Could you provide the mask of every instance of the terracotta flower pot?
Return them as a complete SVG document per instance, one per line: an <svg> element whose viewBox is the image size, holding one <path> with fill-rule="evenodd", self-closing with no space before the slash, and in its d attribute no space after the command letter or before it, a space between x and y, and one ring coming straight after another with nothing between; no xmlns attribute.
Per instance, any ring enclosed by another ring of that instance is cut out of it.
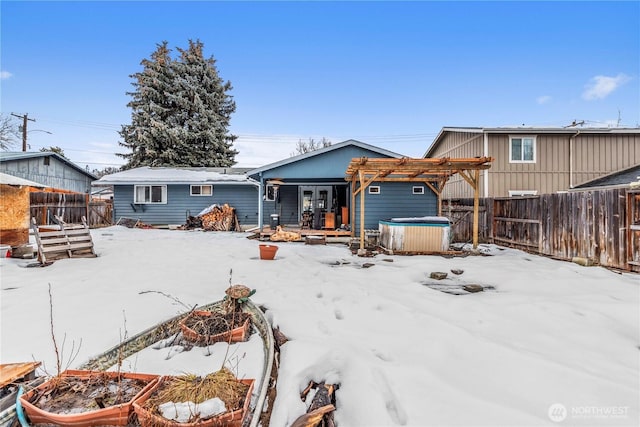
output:
<svg viewBox="0 0 640 427"><path fill-rule="evenodd" d="M210 311L205 311L195 310L180 322L180 325L183 335L188 341L207 345L219 342L241 342L246 341L249 335L250 324L250 317L248 316L240 327L233 328L229 331L224 332L217 334L203 334L195 330L188 325L188 323L191 319L198 318L204 319L212 314Z"/></svg>
<svg viewBox="0 0 640 427"><path fill-rule="evenodd" d="M249 386L246 396L245 395L243 406L215 416L205 419L200 419L195 422L185 422L183 423L165 418L146 407L145 403L164 383L170 377L162 377L158 382L154 383L153 387L146 390L143 394L136 398L133 404L134 411L138 419L139 424L143 427L241 427L248 413L255 382L255 379L244 379L238 381Z"/></svg>
<svg viewBox="0 0 640 427"><path fill-rule="evenodd" d="M133 401L155 385L159 379L158 375L131 373L120 373L121 379L136 380L144 383L134 397L123 403L78 413L58 413L40 409L37 399L41 396L52 391L56 388L57 381L66 377L71 377L82 380L96 379L99 375L114 381L118 381L118 372L89 371L67 370L60 375L49 380L20 397L20 402L26 415L32 424L53 424L63 426L80 426L84 427L97 426L126 426L129 418L133 411Z"/></svg>
<svg viewBox="0 0 640 427"><path fill-rule="evenodd" d="M273 260L275 257L276 253L278 249L278 246L274 245L265 244L261 244L259 245L260 253L260 259L267 260Z"/></svg>

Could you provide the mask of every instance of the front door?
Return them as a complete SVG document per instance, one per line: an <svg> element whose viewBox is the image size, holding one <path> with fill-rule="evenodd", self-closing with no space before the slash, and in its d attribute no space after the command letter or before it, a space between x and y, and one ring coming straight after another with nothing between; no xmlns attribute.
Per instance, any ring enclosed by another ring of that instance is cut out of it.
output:
<svg viewBox="0 0 640 427"><path fill-rule="evenodd" d="M331 211L333 207L332 205L334 200L333 187L331 186L299 186L299 211L302 219L302 214L312 215L312 222L313 228L321 228L324 213Z"/></svg>

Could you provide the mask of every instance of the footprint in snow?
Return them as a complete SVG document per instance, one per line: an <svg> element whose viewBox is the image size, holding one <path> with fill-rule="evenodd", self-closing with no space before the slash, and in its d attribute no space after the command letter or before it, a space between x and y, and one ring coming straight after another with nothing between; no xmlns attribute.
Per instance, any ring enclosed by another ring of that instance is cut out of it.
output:
<svg viewBox="0 0 640 427"><path fill-rule="evenodd" d="M392 421L396 425L407 425L407 416L405 411L393 392L384 373L378 369L373 369L372 371L373 377L376 382L384 400L386 409Z"/></svg>

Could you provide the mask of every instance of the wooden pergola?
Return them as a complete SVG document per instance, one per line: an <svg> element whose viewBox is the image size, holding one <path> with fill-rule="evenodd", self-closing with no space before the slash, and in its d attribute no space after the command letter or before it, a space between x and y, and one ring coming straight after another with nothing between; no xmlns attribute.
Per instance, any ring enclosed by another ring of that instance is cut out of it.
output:
<svg viewBox="0 0 640 427"><path fill-rule="evenodd" d="M362 157L352 159L347 168L345 179L351 182L352 193L350 222L353 236L353 228L356 196L360 194L360 248L364 249L365 233L364 227L365 217L365 190L372 182L420 182L428 186L437 196L438 215L441 215L442 208L441 195L447 181L455 174L459 174L474 190L473 243L474 250L478 245L479 178L481 170L490 169L493 158L489 157L467 158L436 158L416 159L403 157L399 159L389 158L372 158Z"/></svg>

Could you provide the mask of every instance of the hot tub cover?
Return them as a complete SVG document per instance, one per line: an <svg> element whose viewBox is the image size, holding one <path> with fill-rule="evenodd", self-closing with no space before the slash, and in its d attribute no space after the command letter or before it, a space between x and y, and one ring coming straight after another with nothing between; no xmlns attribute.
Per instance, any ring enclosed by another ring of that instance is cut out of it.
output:
<svg viewBox="0 0 640 427"><path fill-rule="evenodd" d="M414 217L394 218L386 219L380 222L399 224L423 224L447 226L451 224L447 217L437 216L425 216L423 217Z"/></svg>

